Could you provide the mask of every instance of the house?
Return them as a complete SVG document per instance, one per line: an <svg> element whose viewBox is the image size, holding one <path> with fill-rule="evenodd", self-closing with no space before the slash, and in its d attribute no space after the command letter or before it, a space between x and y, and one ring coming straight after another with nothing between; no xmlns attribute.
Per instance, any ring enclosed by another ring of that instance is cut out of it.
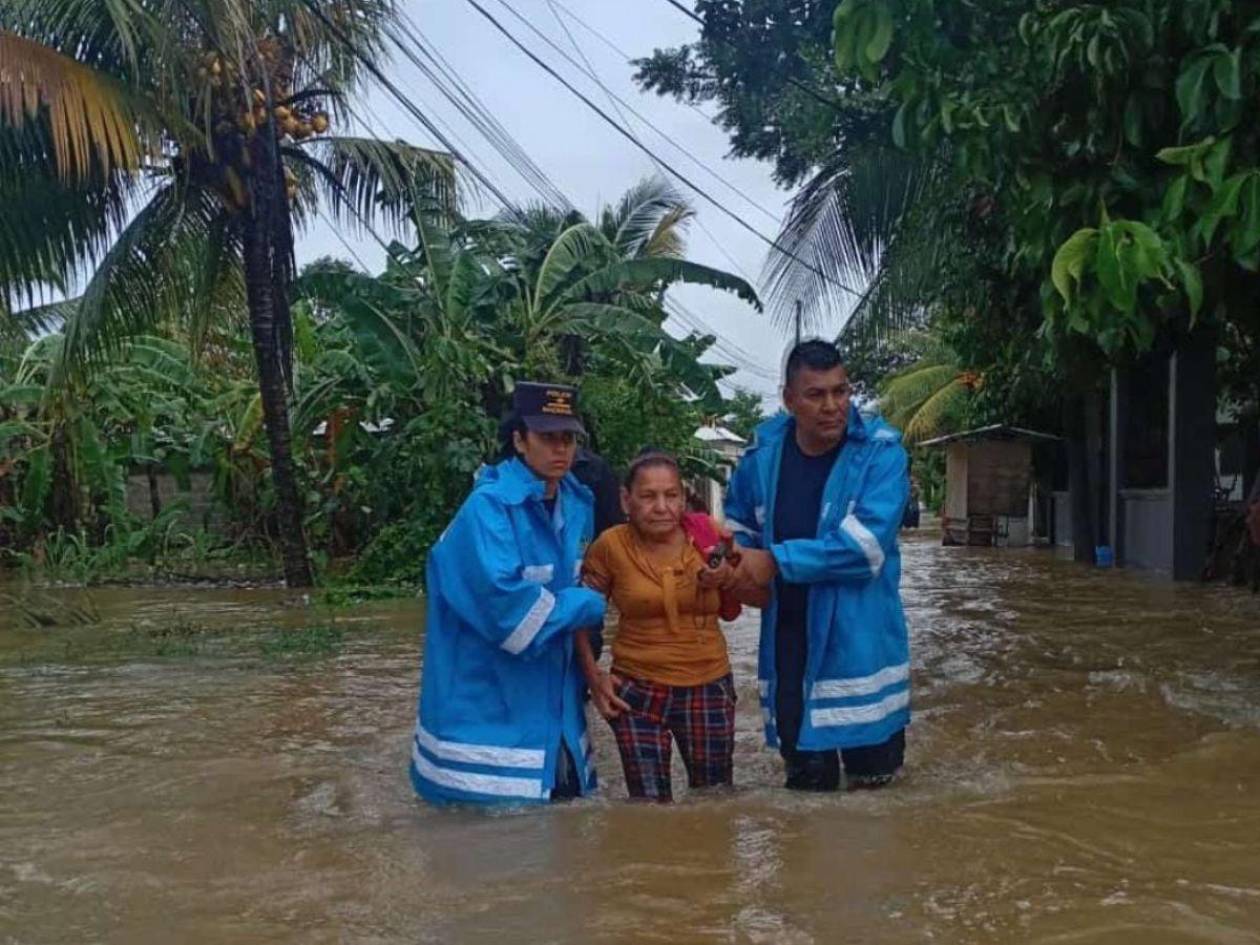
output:
<svg viewBox="0 0 1260 945"><path fill-rule="evenodd" d="M1045 518L1038 515L1038 497L1034 474L1034 452L1037 447L1058 443L1058 437L1004 424L998 424L924 441L920 446L946 449L946 490L942 518L943 544L1026 546L1045 531L1037 525Z"/></svg>
<svg viewBox="0 0 1260 945"><path fill-rule="evenodd" d="M1209 327L1166 339L1150 353L1110 370L1104 392L1083 397L1084 409L1069 417L1069 433L1054 484L1054 537L1057 544L1073 546L1077 559L1155 571L1177 580L1199 580L1210 557L1217 523L1237 513L1260 467L1260 436L1253 421L1242 422L1233 408L1220 409L1217 382L1218 334Z"/></svg>
<svg viewBox="0 0 1260 945"><path fill-rule="evenodd" d="M747 447L747 441L729 429L719 425L703 426L695 431L694 438L718 455L723 477L721 481L714 479L698 479L687 482L688 488L702 499L710 512L720 519L722 515L722 508L725 490L725 483Z"/></svg>

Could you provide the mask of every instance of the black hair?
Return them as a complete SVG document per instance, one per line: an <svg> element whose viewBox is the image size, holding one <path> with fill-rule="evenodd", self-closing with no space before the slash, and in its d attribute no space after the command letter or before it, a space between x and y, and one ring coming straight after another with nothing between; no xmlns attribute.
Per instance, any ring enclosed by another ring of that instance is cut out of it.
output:
<svg viewBox="0 0 1260 945"><path fill-rule="evenodd" d="M825 371L844 366L839 349L834 343L819 339L810 339L798 343L791 350L786 361L784 376L784 386L791 386L802 367L817 371Z"/></svg>
<svg viewBox="0 0 1260 945"><path fill-rule="evenodd" d="M681 482L682 475L678 460L671 453L652 447L646 447L630 462L623 483L626 490L631 490L640 471L650 468L664 467L672 469L678 476Z"/></svg>
<svg viewBox="0 0 1260 945"><path fill-rule="evenodd" d="M524 435L527 429L523 419L516 411L511 411L500 423L498 429L499 442L500 446L499 461L515 458L517 454L513 435L518 432Z"/></svg>

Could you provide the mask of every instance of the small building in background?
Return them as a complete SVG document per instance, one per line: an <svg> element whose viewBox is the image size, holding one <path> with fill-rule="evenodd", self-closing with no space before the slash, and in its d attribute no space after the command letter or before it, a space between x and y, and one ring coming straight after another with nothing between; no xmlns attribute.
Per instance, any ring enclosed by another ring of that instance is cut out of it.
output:
<svg viewBox="0 0 1260 945"><path fill-rule="evenodd" d="M718 455L723 476L721 480L709 478L688 480L687 487L703 501L711 514L721 520L725 489L731 473L747 447L747 441L726 427L713 425L701 427L694 433L694 438Z"/></svg>
<svg viewBox="0 0 1260 945"><path fill-rule="evenodd" d="M1007 425L999 424L924 441L920 446L946 449L946 491L942 514L943 544L1017 547L1032 544L1036 535L1042 534L1034 474L1034 450L1037 445L1057 443L1059 437Z"/></svg>

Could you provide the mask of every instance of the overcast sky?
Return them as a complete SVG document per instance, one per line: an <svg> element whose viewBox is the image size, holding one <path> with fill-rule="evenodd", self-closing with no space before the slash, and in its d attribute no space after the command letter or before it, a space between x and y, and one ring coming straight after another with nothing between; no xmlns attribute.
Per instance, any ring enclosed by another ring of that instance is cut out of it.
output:
<svg viewBox="0 0 1260 945"><path fill-rule="evenodd" d="M635 182L658 171L652 161L503 37L465 0L403 0L403 7L428 43L435 47L542 170L578 209L592 216L603 203L614 202ZM696 39L698 25L662 0L556 0L556 10L603 82L698 158L707 171L626 112L632 131L652 150L765 235L774 237L788 194L774 187L768 164L727 159L728 138L694 108L637 91L627 59L567 14L566 9L634 58ZM736 297L686 285L670 293L729 345L709 360L747 363L733 379L738 386L766 395L769 407L777 404L776 380L788 337ZM421 111L432 118L503 192L521 204L541 198L412 64L396 53L386 72ZM693 260L739 273L757 285L767 246L697 194L691 195L699 215L689 231L688 255ZM510 13L507 3L579 63L580 59L547 0L477 0L527 46L616 118L604 92ZM350 257L342 237L371 271L382 269L385 252L372 236L336 232L321 220L305 234L298 246L300 264L323 254ZM437 147L441 146L386 92L374 89L358 110L379 137ZM483 206L470 208L471 213L490 215L496 208L490 197ZM730 190L713 173L743 191L764 211ZM687 329L673 317L667 327L680 336Z"/></svg>

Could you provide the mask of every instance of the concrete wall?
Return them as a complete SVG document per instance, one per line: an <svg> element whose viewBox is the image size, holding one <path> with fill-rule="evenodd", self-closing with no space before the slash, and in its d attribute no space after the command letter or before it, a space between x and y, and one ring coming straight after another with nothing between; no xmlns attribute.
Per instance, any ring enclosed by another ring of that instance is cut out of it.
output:
<svg viewBox="0 0 1260 945"><path fill-rule="evenodd" d="M166 473L157 474L158 492L163 509L178 501L187 511L182 517L185 527L216 529L222 525L223 517L213 498L213 475L208 472L192 472L189 476L190 490L181 491L174 476ZM136 471L129 474L126 484L126 505L129 512L136 517L146 520L152 519L152 513L148 477L144 471Z"/></svg>
<svg viewBox="0 0 1260 945"><path fill-rule="evenodd" d="M946 489L945 501L943 505L943 517L951 519L965 519L968 514L968 467L969 447L963 443L952 443L947 448Z"/></svg>
<svg viewBox="0 0 1260 945"><path fill-rule="evenodd" d="M1016 517L1001 517L999 524L999 534L994 541L997 546L1014 548L1025 547L1031 545L1031 533L1029 519Z"/></svg>
<svg viewBox="0 0 1260 945"><path fill-rule="evenodd" d="M1071 495L1068 491L1056 491L1052 493L1054 541L1056 546L1067 547L1073 547Z"/></svg>
<svg viewBox="0 0 1260 945"><path fill-rule="evenodd" d="M1124 565L1142 569L1171 573L1173 566L1173 499L1169 490L1123 490L1120 495L1122 510Z"/></svg>

